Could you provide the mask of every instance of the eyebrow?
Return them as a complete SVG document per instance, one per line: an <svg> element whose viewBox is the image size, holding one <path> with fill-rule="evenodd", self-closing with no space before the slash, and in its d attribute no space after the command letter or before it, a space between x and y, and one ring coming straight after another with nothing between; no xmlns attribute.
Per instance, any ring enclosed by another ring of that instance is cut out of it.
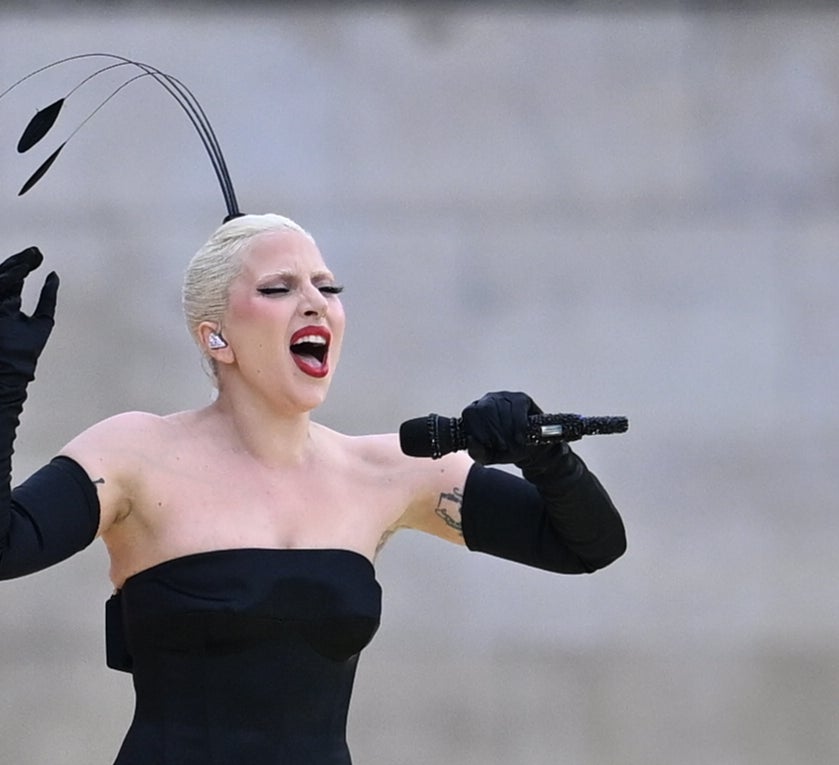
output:
<svg viewBox="0 0 839 765"><path fill-rule="evenodd" d="M257 277L259 281L277 278L284 279L295 279L299 276L298 272L291 270L282 270L260 275ZM329 270L318 270L310 274L309 278L313 280L321 279L325 278L331 280L335 279L334 275Z"/></svg>

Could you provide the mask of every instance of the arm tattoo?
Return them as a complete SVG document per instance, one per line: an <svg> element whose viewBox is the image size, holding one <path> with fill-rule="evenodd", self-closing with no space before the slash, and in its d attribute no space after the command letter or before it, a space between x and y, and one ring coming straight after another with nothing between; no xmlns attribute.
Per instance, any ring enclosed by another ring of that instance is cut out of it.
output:
<svg viewBox="0 0 839 765"><path fill-rule="evenodd" d="M440 494L435 512L446 524L457 532L462 536L462 524L460 518L460 509L463 497L461 488L454 487L451 493L445 492Z"/></svg>
<svg viewBox="0 0 839 765"><path fill-rule="evenodd" d="M396 528L392 528L385 531L382 535L377 545L374 555L374 557L377 556L391 536L396 532Z"/></svg>

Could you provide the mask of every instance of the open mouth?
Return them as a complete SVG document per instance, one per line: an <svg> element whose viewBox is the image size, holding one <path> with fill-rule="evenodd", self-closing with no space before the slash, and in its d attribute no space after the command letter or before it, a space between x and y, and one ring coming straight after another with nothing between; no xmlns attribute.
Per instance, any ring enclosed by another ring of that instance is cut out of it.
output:
<svg viewBox="0 0 839 765"><path fill-rule="evenodd" d="M290 349L294 360L299 369L309 376L320 378L325 376L329 373L328 360L329 345L331 337L329 331L322 327L306 327L294 333L291 340Z"/></svg>

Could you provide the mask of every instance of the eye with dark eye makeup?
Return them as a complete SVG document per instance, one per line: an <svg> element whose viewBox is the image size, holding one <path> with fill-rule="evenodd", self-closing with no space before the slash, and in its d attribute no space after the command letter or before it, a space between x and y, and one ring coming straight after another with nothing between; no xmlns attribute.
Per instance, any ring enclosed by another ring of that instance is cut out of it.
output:
<svg viewBox="0 0 839 765"><path fill-rule="evenodd" d="M260 294L268 296L273 295L282 295L291 293L291 289L287 287L262 287L256 289ZM331 295L338 295L342 293L344 289L344 287L340 285L324 285L316 287L322 294Z"/></svg>

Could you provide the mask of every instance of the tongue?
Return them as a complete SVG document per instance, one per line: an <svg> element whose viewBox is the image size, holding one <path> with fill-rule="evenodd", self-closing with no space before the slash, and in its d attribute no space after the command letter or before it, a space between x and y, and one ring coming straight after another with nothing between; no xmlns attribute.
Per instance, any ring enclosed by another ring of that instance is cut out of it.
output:
<svg viewBox="0 0 839 765"><path fill-rule="evenodd" d="M324 377L328 372L328 367L326 363L320 361L317 357L304 354L293 353L292 356L297 366L306 374L313 377Z"/></svg>

